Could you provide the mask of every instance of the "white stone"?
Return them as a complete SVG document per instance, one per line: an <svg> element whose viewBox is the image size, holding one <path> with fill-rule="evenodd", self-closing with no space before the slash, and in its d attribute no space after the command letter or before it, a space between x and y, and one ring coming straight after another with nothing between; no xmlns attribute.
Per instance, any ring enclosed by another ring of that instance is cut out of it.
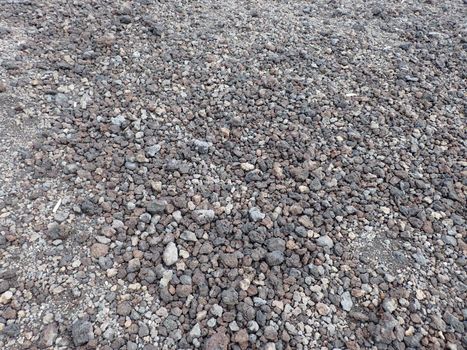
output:
<svg viewBox="0 0 467 350"><path fill-rule="evenodd" d="M163 287L166 287L172 278L173 274L173 271L171 270L167 270L163 272L163 276L160 281L160 285Z"/></svg>
<svg viewBox="0 0 467 350"><path fill-rule="evenodd" d="M125 121L125 117L121 115L118 115L118 116L111 118L111 123L115 125L121 126Z"/></svg>
<svg viewBox="0 0 467 350"><path fill-rule="evenodd" d="M196 323L195 325L190 332L190 335L193 337L197 338L201 336L201 331L199 323Z"/></svg>
<svg viewBox="0 0 467 350"><path fill-rule="evenodd" d="M118 270L115 268L110 268L112 269L109 269L106 271L107 277L110 277L108 278L116 276L118 274Z"/></svg>
<svg viewBox="0 0 467 350"><path fill-rule="evenodd" d="M238 331L240 329L236 321L232 321L229 325L230 330L234 332Z"/></svg>
<svg viewBox="0 0 467 350"><path fill-rule="evenodd" d="M397 308L398 304L396 299L392 298L386 298L383 302L383 306L384 310L390 313L393 313Z"/></svg>
<svg viewBox="0 0 467 350"><path fill-rule="evenodd" d="M255 207L254 207L249 210L249 215L251 219L251 220L256 221L261 220L265 218L265 214L261 212L259 208Z"/></svg>
<svg viewBox="0 0 467 350"><path fill-rule="evenodd" d="M245 279L244 279L242 280L241 280L239 284L241 289L245 291L249 288L251 282L249 280Z"/></svg>
<svg viewBox="0 0 467 350"><path fill-rule="evenodd" d="M256 167L252 164L248 163L241 163L241 168L245 171L250 171L254 169Z"/></svg>
<svg viewBox="0 0 467 350"><path fill-rule="evenodd" d="M341 295L341 304L342 308L346 311L350 311L351 310L353 306L353 302L350 293L347 291Z"/></svg>
<svg viewBox="0 0 467 350"><path fill-rule="evenodd" d="M391 212L390 208L386 207L384 207L384 206L379 209L385 214L389 214Z"/></svg>
<svg viewBox="0 0 467 350"><path fill-rule="evenodd" d="M171 242L167 244L163 253L163 259L164 263L168 266L170 266L176 263L178 259L178 251L176 246L175 243Z"/></svg>
<svg viewBox="0 0 467 350"><path fill-rule="evenodd" d="M220 305L216 304L215 304L211 306L210 310L211 314L217 317L221 317L223 313L223 309Z"/></svg>

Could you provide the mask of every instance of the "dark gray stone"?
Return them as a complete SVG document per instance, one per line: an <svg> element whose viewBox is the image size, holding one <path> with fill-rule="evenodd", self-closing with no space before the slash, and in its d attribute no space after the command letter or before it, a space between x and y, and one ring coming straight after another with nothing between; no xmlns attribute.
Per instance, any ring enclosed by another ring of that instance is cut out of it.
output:
<svg viewBox="0 0 467 350"><path fill-rule="evenodd" d="M94 337L93 328L91 323L87 321L78 320L73 323L72 328L72 336L73 342L75 346L79 346L87 344L90 340L94 339Z"/></svg>

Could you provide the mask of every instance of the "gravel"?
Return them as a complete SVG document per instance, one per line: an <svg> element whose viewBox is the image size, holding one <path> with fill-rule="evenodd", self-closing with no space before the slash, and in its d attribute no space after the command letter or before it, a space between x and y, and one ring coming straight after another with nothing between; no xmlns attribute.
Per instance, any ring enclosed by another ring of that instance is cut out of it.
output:
<svg viewBox="0 0 467 350"><path fill-rule="evenodd" d="M36 348L157 349L467 349L465 333L466 230L465 37L463 1L227 1L220 3L209 0L184 2L152 1L0 1L0 231L0 349L32 349Z"/></svg>

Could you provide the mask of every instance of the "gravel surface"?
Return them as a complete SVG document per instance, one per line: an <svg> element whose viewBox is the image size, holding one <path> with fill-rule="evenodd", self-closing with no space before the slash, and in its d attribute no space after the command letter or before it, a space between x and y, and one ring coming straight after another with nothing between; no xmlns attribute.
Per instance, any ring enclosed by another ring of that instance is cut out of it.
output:
<svg viewBox="0 0 467 350"><path fill-rule="evenodd" d="M466 51L465 0L226 1L0 0L0 349L235 349L466 349L466 226L467 160L465 127Z"/></svg>

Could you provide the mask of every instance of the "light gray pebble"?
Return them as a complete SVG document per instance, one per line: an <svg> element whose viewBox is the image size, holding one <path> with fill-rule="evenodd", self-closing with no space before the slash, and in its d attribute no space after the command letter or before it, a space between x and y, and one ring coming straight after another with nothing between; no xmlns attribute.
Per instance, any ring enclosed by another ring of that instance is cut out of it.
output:
<svg viewBox="0 0 467 350"><path fill-rule="evenodd" d="M350 311L352 309L353 305L353 303L350 292L346 291L341 296L341 304L342 308L346 311Z"/></svg>
<svg viewBox="0 0 467 350"><path fill-rule="evenodd" d="M172 242L171 242L166 245L166 246L163 253L163 259L164 263L168 266L170 266L174 264L178 261L178 250L176 245Z"/></svg>
<svg viewBox="0 0 467 350"><path fill-rule="evenodd" d="M334 246L334 242L333 241L329 236L325 235L326 236L322 236L317 239L316 242L319 246L324 247L332 248Z"/></svg>
<svg viewBox="0 0 467 350"><path fill-rule="evenodd" d="M249 213L250 219L253 221L257 221L262 220L265 218L265 214L261 212L259 208L255 207L251 207L253 208L250 208Z"/></svg>
<svg viewBox="0 0 467 350"><path fill-rule="evenodd" d="M201 209L193 211L192 216L195 221L200 225L203 225L208 223L212 221L215 217L215 213L213 210L209 209Z"/></svg>
<svg viewBox="0 0 467 350"><path fill-rule="evenodd" d="M198 241L198 239L195 234L196 233L186 230L185 231L181 233L180 238L186 241L189 241L194 242Z"/></svg>

